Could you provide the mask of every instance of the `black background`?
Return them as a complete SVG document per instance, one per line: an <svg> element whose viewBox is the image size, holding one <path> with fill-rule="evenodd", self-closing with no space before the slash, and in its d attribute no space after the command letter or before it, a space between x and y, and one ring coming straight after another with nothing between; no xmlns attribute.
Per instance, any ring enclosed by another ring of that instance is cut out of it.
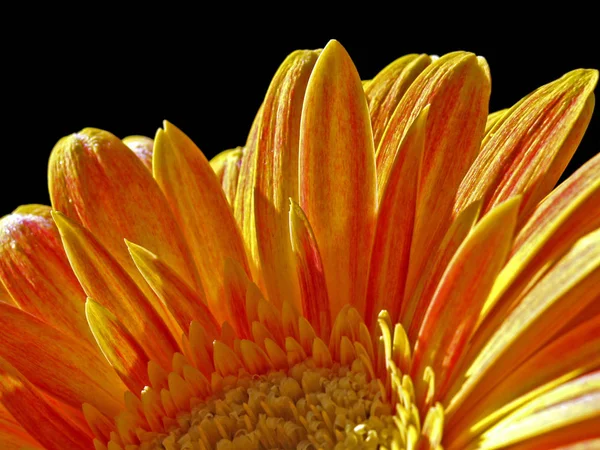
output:
<svg viewBox="0 0 600 450"><path fill-rule="evenodd" d="M363 79L370 79L383 67L401 55L414 52L436 54L462 49L485 56L492 70L492 94L490 111L508 107L535 88L579 67L600 68L599 49L593 32L583 24L564 18L558 23L533 27L525 21L512 23L478 20L441 26L431 23L428 18L404 16L396 25L361 27L364 21L377 24L366 7L364 17L353 17L357 24L341 28L331 23L317 25L307 19L294 24L285 22L258 24L251 20L234 20L186 11L173 14L166 8L154 10L149 16L135 15L120 17L108 12L82 12L78 17L52 11L53 17L44 18L45 11L36 11L41 23L18 22L14 33L3 50L3 138L0 173L0 217L23 203L48 203L46 172L48 156L58 138L87 126L106 129L121 137L133 134L153 135L164 119L168 119L188 134L209 157L224 149L243 144L255 113L279 64L292 51L299 48L321 48L332 38L338 39L350 53ZM583 142L566 172L571 172L600 150L600 115L596 112Z"/></svg>

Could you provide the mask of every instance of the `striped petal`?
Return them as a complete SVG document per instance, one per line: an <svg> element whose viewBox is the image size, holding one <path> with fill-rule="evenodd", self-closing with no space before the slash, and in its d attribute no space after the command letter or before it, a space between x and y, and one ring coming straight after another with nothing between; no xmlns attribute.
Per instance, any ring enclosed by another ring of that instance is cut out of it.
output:
<svg viewBox="0 0 600 450"><path fill-rule="evenodd" d="M154 176L165 194L189 244L201 278L208 304L221 322L224 318L220 312L219 303L222 296L224 262L226 258L235 259L249 273L248 265L243 241L227 201L216 176L203 154L189 138L173 125L165 121L163 130L157 132L153 163ZM178 266L166 261L172 267L178 271ZM154 252L162 258L160 253Z"/></svg>
<svg viewBox="0 0 600 450"><path fill-rule="evenodd" d="M317 244L311 227L304 213L298 204L290 200L289 222L290 238L296 261L297 274L300 286L302 308L303 314L312 325L317 335L324 339L329 337L331 326L331 314L323 265Z"/></svg>
<svg viewBox="0 0 600 450"><path fill-rule="evenodd" d="M88 323L97 343L107 360L128 388L133 392L139 394L149 383L147 372L147 366L149 359L142 348L112 313L88 297L85 307L85 311Z"/></svg>
<svg viewBox="0 0 600 450"><path fill-rule="evenodd" d="M343 305L350 303L357 306L360 311L364 309L367 279L364 267L368 267L374 231L376 204L374 153L368 109L361 82L355 67L345 49L336 41L330 41L319 57L309 80L303 108L300 135L300 204L312 226L323 261L332 315L336 315Z"/></svg>
<svg viewBox="0 0 600 450"><path fill-rule="evenodd" d="M227 199L229 204L233 208L235 201L235 196L237 191L238 181L243 151L241 147L223 151L210 160L209 162L219 181Z"/></svg>
<svg viewBox="0 0 600 450"><path fill-rule="evenodd" d="M487 315L498 304L491 315L489 322L499 323L500 318L505 316L514 299L531 283L533 277L542 275L544 267L550 262L555 260L571 247L580 237L600 227L600 187L600 155L596 155L544 199L536 208L517 236L513 248L511 258L498 276L483 313Z"/></svg>
<svg viewBox="0 0 600 450"><path fill-rule="evenodd" d="M412 378L420 380L427 366L431 367L436 376L436 398L442 397L459 358L476 324L482 307L496 277L507 257L515 230L520 198L515 198L494 209L479 222L457 251L447 268L440 282L423 320L415 346L412 373L418 375Z"/></svg>
<svg viewBox="0 0 600 450"><path fill-rule="evenodd" d="M410 54L397 59L382 70L364 88L368 103L370 114L375 148L378 147L385 130L397 106L406 92L408 88L422 71L431 63L431 57L424 54L419 55L415 54Z"/></svg>
<svg viewBox="0 0 600 450"><path fill-rule="evenodd" d="M41 445L24 429L4 407L0 400L0 448L7 450L40 449Z"/></svg>
<svg viewBox="0 0 600 450"><path fill-rule="evenodd" d="M192 320L197 320L212 339L220 335L220 328L215 318L206 305L206 301L203 295L195 291L180 278L175 271L157 256L142 247L126 241L133 260L145 279L152 288L156 294L167 307L186 335Z"/></svg>
<svg viewBox="0 0 600 450"><path fill-rule="evenodd" d="M482 338L479 332L475 335L471 344L472 350L465 357L465 364L468 368L465 372L464 379L458 379L455 386L449 393L448 414L450 418L459 408L465 411L487 391L486 387L492 387L509 374L523 361L546 343L563 325L567 323L589 304L598 299L598 285L600 285L600 230L596 230L578 241L561 259L552 266L541 280L529 290L507 316L491 337Z"/></svg>
<svg viewBox="0 0 600 450"><path fill-rule="evenodd" d="M18 370L5 360L0 357L0 397L4 405L21 425L40 443L48 450L81 449L89 449L92 444L92 438L66 419L44 400L42 395L37 390Z"/></svg>
<svg viewBox="0 0 600 450"><path fill-rule="evenodd" d="M269 300L279 308L285 299L299 308L300 304L299 289L289 237L288 212L289 198L298 200L298 161L300 124L304 97L309 78L320 52L316 51L296 51L286 58L275 75L264 100L257 142L257 168L255 184L254 202L258 247L265 285Z"/></svg>
<svg viewBox="0 0 600 450"><path fill-rule="evenodd" d="M86 342L62 332L31 315L11 306L0 303L0 357L4 358L37 387L70 405L79 408L83 402L91 403L108 416L116 414L122 406L122 397L125 387L96 349Z"/></svg>
<svg viewBox="0 0 600 450"><path fill-rule="evenodd" d="M0 219L0 284L4 285L16 305L22 309L40 318L56 328L93 342L84 314L85 295L70 266L62 245L58 231L51 217L51 208L35 204L19 207L15 212Z"/></svg>
<svg viewBox="0 0 600 450"><path fill-rule="evenodd" d="M419 176L423 154L426 125L429 108L426 107L408 131L396 156L396 160L390 171L390 176L380 202L369 274L366 308L364 315L366 324L374 329L379 311L386 309L393 321L397 321L403 297L407 270L409 261Z"/></svg>
<svg viewBox="0 0 600 450"><path fill-rule="evenodd" d="M522 214L528 213L555 185L578 145L590 120L594 104L593 90L598 80L598 71L581 69L570 72L559 79L540 88L520 101L498 121L485 137L481 151L460 185L454 211L459 211L474 200L482 199L484 212L514 195L523 194Z"/></svg>
<svg viewBox="0 0 600 450"><path fill-rule="evenodd" d="M145 293L155 309L168 315L164 307L145 282L130 258L124 239L138 243L158 255L176 269L182 278L195 287L197 276L194 264L182 234L159 187L145 166L128 147L112 134L98 129L87 128L78 133L62 138L54 147L49 163L49 191L53 208L81 224L95 236Z"/></svg>
<svg viewBox="0 0 600 450"><path fill-rule="evenodd" d="M135 153L135 154L143 163L150 172L152 171L152 162L153 148L154 142L151 138L144 136L136 135L124 137L123 143Z"/></svg>
<svg viewBox="0 0 600 450"><path fill-rule="evenodd" d="M492 128L501 120L505 117L509 109L503 109L489 114L486 122L485 133L486 136Z"/></svg>
<svg viewBox="0 0 600 450"><path fill-rule="evenodd" d="M97 302L113 313L143 348L147 355L165 368L169 369L172 354L179 350L177 343L162 319L135 283L118 263L88 230L60 213L54 211L53 216L59 230L65 250L75 273L88 297L94 298Z"/></svg>
<svg viewBox="0 0 600 450"><path fill-rule="evenodd" d="M430 105L425 136L425 147L419 187L409 270L405 292L405 297L411 297L432 249L437 248L452 223L452 210L456 189L478 152L486 123L488 102L490 94L490 84L487 74L487 62L470 53L457 52L445 55L429 65L410 86L391 118L377 151L377 191L381 195L388 181L390 170L403 138L424 107Z"/></svg>

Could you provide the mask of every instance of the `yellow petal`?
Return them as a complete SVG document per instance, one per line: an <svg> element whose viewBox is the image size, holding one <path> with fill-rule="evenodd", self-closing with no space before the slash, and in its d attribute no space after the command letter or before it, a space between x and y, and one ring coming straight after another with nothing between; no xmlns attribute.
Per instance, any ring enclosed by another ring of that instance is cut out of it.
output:
<svg viewBox="0 0 600 450"><path fill-rule="evenodd" d="M89 344L68 334L63 333L38 319L16 308L0 303L0 356L4 358L37 387L70 405L79 408L83 402L91 403L106 415L115 415L120 409L123 401L122 396L126 388L112 370L98 351Z"/></svg>
<svg viewBox="0 0 600 450"><path fill-rule="evenodd" d="M432 250L437 248L451 224L455 193L464 175L473 161L479 149L485 126L490 89L490 83L486 73L487 67L486 61L470 53L457 52L445 55L429 65L410 86L396 109L377 150L377 192L381 195L388 181L390 170L403 138L424 107L430 106L425 137L425 145L411 249L409 271L406 284L405 295L410 298Z"/></svg>
<svg viewBox="0 0 600 450"><path fill-rule="evenodd" d="M532 448L549 448L557 444L566 444L587 438L596 437L600 423L600 372L597 371L566 383L530 401L486 432L479 440L479 448L497 448L511 444L526 443Z"/></svg>
<svg viewBox="0 0 600 450"><path fill-rule="evenodd" d="M393 321L397 321L404 293L405 283L409 260L420 168L423 154L426 123L429 108L427 106L411 126L402 143L390 172L389 180L383 192L380 202L373 248L370 263L366 307L363 315L368 326L374 329L379 311L386 309Z"/></svg>
<svg viewBox="0 0 600 450"><path fill-rule="evenodd" d="M224 276L224 262L226 258L234 259L249 273L244 244L222 189L210 165L202 153L190 139L173 125L165 121L163 130L157 132L153 163L154 176L165 194L188 242L202 281L208 304L220 322L224 319L218 307L221 300ZM177 266L165 261L177 271ZM162 258L161 253L153 252Z"/></svg>
<svg viewBox="0 0 600 450"><path fill-rule="evenodd" d="M303 108L300 136L300 204L312 226L322 257L333 316L341 309L342 305L350 303L364 310L367 276L364 268L368 265L374 233L376 204L374 151L368 110L361 82L355 67L345 49L336 41L331 40L319 57L309 80Z"/></svg>
<svg viewBox="0 0 600 450"><path fill-rule="evenodd" d="M206 300L202 294L195 291L180 278L177 273L156 255L140 246L130 242L126 242L133 260L147 282L152 288L156 294L167 307L183 331L187 334L192 320L198 321L211 338L216 338L220 333L220 327L213 315L206 305Z"/></svg>
<svg viewBox="0 0 600 450"><path fill-rule="evenodd" d="M436 393L439 399L447 388L457 362L471 335L477 322L481 309L497 275L504 263L509 252L516 224L520 198L517 197L495 208L479 222L454 255L445 272L424 317L415 346L412 371L415 379L421 379L426 367L430 366L436 376Z"/></svg>
<svg viewBox="0 0 600 450"><path fill-rule="evenodd" d="M497 123L505 118L507 113L510 109L503 109L489 114L488 116L484 133L487 135L488 133Z"/></svg>
<svg viewBox="0 0 600 450"><path fill-rule="evenodd" d="M237 191L238 181L243 151L241 147L223 151L210 160L209 162L212 168L220 182L223 190L230 206L232 209L235 202L235 196Z"/></svg>
<svg viewBox="0 0 600 450"><path fill-rule="evenodd" d="M177 343L162 319L127 273L89 231L59 212L53 212L53 216L59 230L65 250L75 273L88 297L94 298L97 302L113 313L143 348L147 355L165 368L170 368L171 356L179 349Z"/></svg>
<svg viewBox="0 0 600 450"><path fill-rule="evenodd" d="M398 104L409 87L420 73L431 63L431 57L425 54L409 54L397 59L378 73L368 85L364 88L368 103L370 114L375 148L377 148L380 142L389 121Z"/></svg>
<svg viewBox="0 0 600 450"><path fill-rule="evenodd" d="M111 133L97 129L88 128L61 139L54 148L49 163L49 191L53 209L60 211L89 230L127 272L145 294L155 309L169 316L165 308L145 282L130 258L124 239L138 243L156 254L177 270L181 277L193 286L197 284L197 273L187 245L165 198L151 174L130 149ZM167 322L174 332L178 329L169 317Z"/></svg>
<svg viewBox="0 0 600 450"><path fill-rule="evenodd" d="M105 357L128 388L133 392L139 395L145 386L150 384L147 374L147 366L149 359L139 344L111 312L89 298L85 306L87 320L98 345Z"/></svg>
<svg viewBox="0 0 600 450"><path fill-rule="evenodd" d="M464 446L470 439L487 429L507 415L532 399L570 380L587 373L600 366L600 315L564 334L557 335L555 339L505 377L485 395L485 402L478 402L466 410L462 410L462 416L454 415L452 421L447 424L446 442L458 447Z"/></svg>
<svg viewBox="0 0 600 450"><path fill-rule="evenodd" d="M128 136L123 139L123 143L129 147L144 164L149 171L152 172L152 158L154 141L150 138L145 136L135 135L131 135L133 136Z"/></svg>
<svg viewBox="0 0 600 450"><path fill-rule="evenodd" d="M91 446L92 438L66 419L57 411L49 405L37 390L21 373L5 360L0 357L0 397L4 405L21 425L38 441L48 450L79 449L87 449Z"/></svg>
<svg viewBox="0 0 600 450"><path fill-rule="evenodd" d="M291 245L296 258L297 276L300 284L302 309L303 314L312 325L319 336L324 339L328 339L331 326L331 314L323 265L313 232L307 218L299 205L290 199L289 224Z"/></svg>
<svg viewBox="0 0 600 450"><path fill-rule="evenodd" d="M0 285L4 285L15 304L23 310L35 315L56 328L93 342L84 314L85 295L69 264L58 232L50 214L52 210L47 206L29 205L18 209L14 213L0 218Z"/></svg>
<svg viewBox="0 0 600 450"><path fill-rule="evenodd" d="M598 298L598 285L600 285L600 230L596 230L582 238L570 249L568 253L552 266L541 280L527 292L519 302L510 312L500 326L493 330L491 337L483 337L482 329L478 330L471 343L472 349L465 357L465 363L468 368L465 374L466 379L459 378L450 392L448 411L449 416L457 412L457 407L466 410L492 387L514 370L519 364L550 340L555 331L567 323L589 304Z"/></svg>
<svg viewBox="0 0 600 450"><path fill-rule="evenodd" d="M258 247L266 291L270 301L279 308L285 299L299 308L300 304L299 289L289 237L288 212L289 197L298 201L298 164L300 124L304 97L309 78L319 54L319 51L296 51L287 57L278 70L271 83L263 103L261 120L258 131L257 146L257 167L255 184L254 203Z"/></svg>
<svg viewBox="0 0 600 450"><path fill-rule="evenodd" d="M474 200L481 199L483 203L483 212L514 195L523 194L522 214L528 213L555 185L582 138L593 111L594 99L593 91L598 79L598 71L581 69L570 72L559 79L540 88L520 101L489 131L483 142L481 151L461 183L456 200L455 211L459 211Z"/></svg>
<svg viewBox="0 0 600 450"><path fill-rule="evenodd" d="M505 316L512 302L531 281L533 277L541 273L544 266L558 258L582 236L600 227L600 215L592 211L600 211L600 155L596 155L544 199L535 209L517 236L513 248L511 258L498 276L493 289L486 303L483 315L491 314L489 320L497 323L500 318Z"/></svg>

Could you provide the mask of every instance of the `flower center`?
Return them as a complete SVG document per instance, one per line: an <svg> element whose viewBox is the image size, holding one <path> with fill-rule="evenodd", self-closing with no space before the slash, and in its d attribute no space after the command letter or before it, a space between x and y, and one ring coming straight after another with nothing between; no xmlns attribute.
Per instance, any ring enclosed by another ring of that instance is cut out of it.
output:
<svg viewBox="0 0 600 450"><path fill-rule="evenodd" d="M196 405L189 414L183 414L178 419L181 428L172 430L167 437L155 443L153 448L179 449L186 448L215 448L219 450L272 448L327 449L377 448L390 447L393 436L398 432L392 416L394 409L387 399L382 384L376 379L371 379L363 363L357 358L348 367L335 363L329 368L317 367L313 359L309 358L286 371L273 371L264 375L253 375L247 374L237 378L218 395L213 396Z"/></svg>

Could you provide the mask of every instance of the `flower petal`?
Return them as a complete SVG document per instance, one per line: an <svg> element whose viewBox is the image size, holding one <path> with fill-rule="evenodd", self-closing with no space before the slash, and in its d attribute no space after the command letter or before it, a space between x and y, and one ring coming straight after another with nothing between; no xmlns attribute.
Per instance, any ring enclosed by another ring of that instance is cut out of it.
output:
<svg viewBox="0 0 600 450"><path fill-rule="evenodd" d="M425 139L425 147L419 187L409 270L406 283L405 296L410 298L433 248L437 248L451 224L455 192L478 152L486 123L488 102L490 94L490 83L487 73L487 62L470 53L457 52L445 55L429 65L410 86L396 109L377 150L377 190L380 197L388 181L390 170L403 138L424 107L430 104Z"/></svg>
<svg viewBox="0 0 600 450"><path fill-rule="evenodd" d="M54 148L49 163L49 190L53 208L81 224L89 230L127 272L145 294L155 309L163 314L173 331L177 329L165 308L145 282L130 258L124 239L138 243L156 254L177 270L181 277L193 286L197 285L197 275L194 264L182 234L159 187L143 164L129 148L113 135L103 130L89 128L61 139Z"/></svg>
<svg viewBox="0 0 600 450"><path fill-rule="evenodd" d="M133 151L136 155L144 164L149 171L152 172L152 158L154 142L151 138L144 136L136 135L131 136L127 136L122 140L125 145Z"/></svg>
<svg viewBox="0 0 600 450"><path fill-rule="evenodd" d="M189 138L173 125L165 121L163 130L157 131L153 163L154 176L165 194L189 244L205 291L208 304L220 322L224 319L218 307L222 296L224 273L224 262L226 258L234 259L249 273L248 265L243 241L222 189L210 165L202 153ZM165 260L172 267L177 270L177 266ZM160 253L153 252L162 257Z"/></svg>
<svg viewBox="0 0 600 450"><path fill-rule="evenodd" d="M41 445L24 429L4 407L0 400L0 448L7 450L40 449Z"/></svg>
<svg viewBox="0 0 600 450"><path fill-rule="evenodd" d="M37 318L16 308L0 303L0 356L4 358L37 387L78 409L84 401L90 403L107 415L115 415L122 406L122 395L125 387L96 349L89 344L68 334L63 333Z"/></svg>
<svg viewBox="0 0 600 450"><path fill-rule="evenodd" d="M171 356L179 349L177 343L162 319L135 283L118 263L87 229L58 212L53 212L53 216L60 233L64 247L72 267L88 297L93 298L117 317L150 358L156 361L164 368L170 368Z"/></svg>
<svg viewBox="0 0 600 450"><path fill-rule="evenodd" d="M86 316L91 330L103 354L127 387L133 392L139 395L145 386L150 384L147 374L147 366L149 359L142 348L112 313L88 297L85 307Z"/></svg>
<svg viewBox="0 0 600 450"><path fill-rule="evenodd" d="M471 349L465 357L464 367L468 367L464 376L456 380L454 389L450 390L447 412L450 418L460 408L465 411L492 387L509 374L522 362L549 341L556 331L567 323L589 304L598 298L598 287L600 279L600 230L596 230L582 238L557 262L551 267L540 281L527 292L490 337L480 328L471 343Z"/></svg>
<svg viewBox="0 0 600 450"><path fill-rule="evenodd" d="M436 376L436 396L440 399L447 388L457 362L477 322L480 311L498 273L505 262L511 245L516 224L520 198L516 197L494 209L479 222L457 251L448 266L440 282L423 320L415 346L412 370L415 379L420 380L427 366L431 367ZM414 387L419 390L420 385Z"/></svg>
<svg viewBox="0 0 600 450"><path fill-rule="evenodd" d="M203 295L195 291L180 278L175 271L157 256L142 247L127 241L128 248L135 263L147 282L152 288L156 294L167 307L186 335L192 320L197 320L213 340L220 335L220 327L213 315L206 305L206 301Z"/></svg>
<svg viewBox="0 0 600 450"><path fill-rule="evenodd" d="M243 151L241 147L236 147L238 148L223 151L210 160L209 162L212 168L220 182L223 190L230 206L232 209L235 202L235 196L237 191L238 181Z"/></svg>
<svg viewBox="0 0 600 450"><path fill-rule="evenodd" d="M486 136L489 132L499 121L504 119L509 109L504 109L488 114L488 116L485 129L485 134Z"/></svg>
<svg viewBox="0 0 600 450"><path fill-rule="evenodd" d="M264 100L257 141L257 170L255 183L254 204L258 247L266 291L271 302L279 308L285 299L296 306L300 307L300 294L289 237L288 210L289 198L298 200L298 162L300 125L304 98L309 78L320 51L296 51L287 57L274 76Z"/></svg>
<svg viewBox="0 0 600 450"><path fill-rule="evenodd" d="M27 205L0 219L0 284L4 285L16 305L22 309L38 317L56 328L93 342L93 338L88 328L84 313L85 295L69 264L58 232L51 216L51 210L48 206L34 205Z"/></svg>
<svg viewBox="0 0 600 450"><path fill-rule="evenodd" d="M594 100L593 90L598 80L598 71L581 69L570 72L559 79L540 88L520 101L498 121L485 137L481 151L460 185L454 210L459 211L474 200L483 199L483 213L514 195L523 194L522 214L527 214L555 185L579 143L588 124L593 110Z"/></svg>
<svg viewBox="0 0 600 450"><path fill-rule="evenodd" d="M4 359L0 357L0 397L4 405L21 425L39 442L48 450L79 449L89 449L92 443L92 438L66 419L46 402L44 398L30 382L14 367Z"/></svg>
<svg viewBox="0 0 600 450"><path fill-rule="evenodd" d="M324 339L328 339L331 327L331 314L323 265L317 244L311 227L304 213L298 204L290 198L289 224L291 245L296 259L297 274L300 286L301 294L302 312L313 327L317 335Z"/></svg>
<svg viewBox="0 0 600 450"><path fill-rule="evenodd" d="M566 251L582 236L600 227L600 214L593 211L600 211L600 155L596 155L544 199L536 208L517 236L515 241L510 259L499 275L484 308L483 315L490 313L490 321L497 323L500 318L505 316L513 301L531 282L533 277L543 274L543 268L550 262L554 261Z"/></svg>
<svg viewBox="0 0 600 450"><path fill-rule="evenodd" d="M367 278L364 268L368 265L374 233L376 206L374 151L368 110L361 82L355 67L345 49L336 41L331 40L319 57L309 80L303 107L300 136L300 204L311 223L322 258L332 312L334 317L344 304L350 303L357 306L360 311L364 310Z"/></svg>
<svg viewBox="0 0 600 450"><path fill-rule="evenodd" d="M555 340L524 362L504 378L485 395L485 401L476 403L460 416L454 415L453 421L447 424L446 442L458 447L462 447L479 434L525 403L559 385L600 367L600 315L564 334L558 335Z"/></svg>
<svg viewBox="0 0 600 450"><path fill-rule="evenodd" d="M390 173L389 179L380 201L374 243L369 271L369 282L367 292L366 309L364 315L366 324L372 329L376 327L377 316L381 310L387 310L393 321L397 321L403 297L409 261L420 169L424 150L424 139L429 108L427 106L413 123L403 140Z"/></svg>
<svg viewBox="0 0 600 450"><path fill-rule="evenodd" d="M397 106L407 90L417 77L431 62L431 57L425 54L409 54L397 59L378 73L368 85L364 87L365 93L368 103L370 114L375 148L378 147L387 125Z"/></svg>
<svg viewBox="0 0 600 450"><path fill-rule="evenodd" d="M497 448L519 443L527 444L527 448L549 448L559 444L566 444L597 436L600 419L600 370L563 384L548 392L537 397L526 404L483 434L478 444L478 448Z"/></svg>

